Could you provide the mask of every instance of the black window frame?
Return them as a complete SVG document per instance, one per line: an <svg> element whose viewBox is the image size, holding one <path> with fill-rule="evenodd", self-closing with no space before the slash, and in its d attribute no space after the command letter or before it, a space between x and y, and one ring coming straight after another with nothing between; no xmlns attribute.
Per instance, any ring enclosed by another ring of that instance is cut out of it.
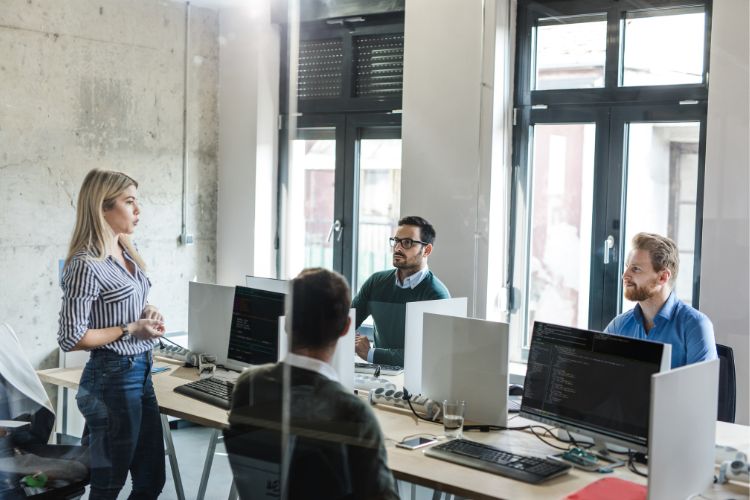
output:
<svg viewBox="0 0 750 500"><path fill-rule="evenodd" d="M627 139L623 137L614 138L615 148L609 145L618 132L612 124L628 114L628 107L648 107L641 115L648 121L672 121L684 119L700 122L698 165L698 190L696 194L696 222L692 293L693 306L698 308L700 293L700 271L705 169L706 117L709 79L712 0L700 1L680 0L524 0L519 0L517 13L516 58L514 81L514 122L512 144L511 207L516 207L521 194L528 200L530 160L530 130L534 123L561 122L576 111L586 109L586 116L596 116L597 125L605 112L607 116L607 144L600 144L602 130L597 126L597 161L607 161L613 171L611 177L622 183L625 175L623 166L624 156L615 157ZM651 12L655 9L664 9L663 14L675 13L682 8L705 10L703 78L701 83L651 86L621 86L622 31L625 12ZM607 32L604 86L599 88L532 90L534 63L534 31L539 19L597 14L606 12ZM620 308L619 285L615 299L605 283L619 280L619 270L626 250L621 250L613 256L619 264L603 271L604 278L600 281L594 277L595 269L591 272L590 294L604 297L601 308L589 308L589 328L602 329ZM616 193L610 192L605 199L594 200L595 206L609 206L606 220L592 219L591 256L604 255L599 240L594 236L596 225L611 224L619 231L618 247L624 249L626 245L620 244L625 228L620 196L625 196L626 184ZM510 240L506 283L509 309L514 312L524 303L525 292L517 289L517 253L518 221L512 209L508 217ZM595 185L603 181L595 179Z"/></svg>

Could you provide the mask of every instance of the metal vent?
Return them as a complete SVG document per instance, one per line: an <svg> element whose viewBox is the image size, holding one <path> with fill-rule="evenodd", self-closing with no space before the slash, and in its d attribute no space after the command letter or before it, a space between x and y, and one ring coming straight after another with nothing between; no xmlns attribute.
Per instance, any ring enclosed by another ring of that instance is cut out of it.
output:
<svg viewBox="0 0 750 500"><path fill-rule="evenodd" d="M300 40L298 75L298 98L303 99L340 97L342 92L343 72L343 45L341 39L321 39L317 40Z"/></svg>
<svg viewBox="0 0 750 500"><path fill-rule="evenodd" d="M354 38L355 86L355 96L360 97L396 97L401 96L403 87L403 64L404 34L384 34L378 35L359 36Z"/></svg>

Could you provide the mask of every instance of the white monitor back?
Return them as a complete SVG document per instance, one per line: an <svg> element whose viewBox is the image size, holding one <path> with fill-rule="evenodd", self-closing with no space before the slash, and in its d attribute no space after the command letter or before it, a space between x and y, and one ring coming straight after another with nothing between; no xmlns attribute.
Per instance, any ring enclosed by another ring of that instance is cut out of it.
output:
<svg viewBox="0 0 750 500"><path fill-rule="evenodd" d="M276 279L272 278L258 277L247 275L246 278L246 286L250 288L286 294L288 293L289 281L287 280Z"/></svg>
<svg viewBox="0 0 750 500"><path fill-rule="evenodd" d="M226 366L234 300L235 287L218 285L196 282L189 282L188 343L188 349L193 352L210 354L216 356L218 363Z"/></svg>
<svg viewBox="0 0 750 500"><path fill-rule="evenodd" d="M405 313L404 375L404 385L412 394L422 394L422 369L423 347L423 316L426 312L448 316L467 317L468 302L466 297L459 297L447 299L428 301L411 302L406 304Z"/></svg>
<svg viewBox="0 0 750 500"><path fill-rule="evenodd" d="M719 359L689 365L653 375L651 381L651 403L648 451L649 464L648 497L651 500L691 498L707 490L713 484L719 373Z"/></svg>
<svg viewBox="0 0 750 500"><path fill-rule="evenodd" d="M350 309L350 327L346 335L338 339L336 349L331 364L338 375L339 381L347 390L353 391L355 375L354 367L355 359L355 335L356 309ZM285 317L279 317L279 360L283 360L288 352L288 337L285 331Z"/></svg>
<svg viewBox="0 0 750 500"><path fill-rule="evenodd" d="M509 376L509 324L478 319L455 317L426 313L424 317L424 328L422 370L422 394L435 401L452 400L462 400L466 401L465 418L476 423L506 426Z"/></svg>

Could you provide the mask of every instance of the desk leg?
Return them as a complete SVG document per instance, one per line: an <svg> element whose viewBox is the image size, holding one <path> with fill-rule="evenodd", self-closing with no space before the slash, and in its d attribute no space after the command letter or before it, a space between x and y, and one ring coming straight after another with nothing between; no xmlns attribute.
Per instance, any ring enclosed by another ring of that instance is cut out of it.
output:
<svg viewBox="0 0 750 500"><path fill-rule="evenodd" d="M220 429L213 429L210 439L204 465L204 469L202 475L197 497L197 500L204 500L207 487L207 484L211 469L216 446L220 432Z"/></svg>
<svg viewBox="0 0 750 500"><path fill-rule="evenodd" d="M238 495L236 484L234 480L234 478L232 481L229 495L228 500L238 500L239 496Z"/></svg>
<svg viewBox="0 0 750 500"><path fill-rule="evenodd" d="M63 397L62 406L62 436L68 435L67 434L68 407L68 388L64 387L62 389L62 399Z"/></svg>
<svg viewBox="0 0 750 500"><path fill-rule="evenodd" d="M178 465L177 459L167 415L161 414L160 416L164 439L166 444L167 452L169 459L178 500L185 500L185 496Z"/></svg>

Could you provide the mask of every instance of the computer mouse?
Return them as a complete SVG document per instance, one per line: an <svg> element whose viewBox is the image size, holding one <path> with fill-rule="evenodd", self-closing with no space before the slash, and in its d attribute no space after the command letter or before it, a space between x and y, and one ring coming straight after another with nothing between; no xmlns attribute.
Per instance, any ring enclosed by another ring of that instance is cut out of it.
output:
<svg viewBox="0 0 750 500"><path fill-rule="evenodd" d="M515 384L511 384L510 383L508 392L509 396L522 396L523 394L524 389L522 385Z"/></svg>

